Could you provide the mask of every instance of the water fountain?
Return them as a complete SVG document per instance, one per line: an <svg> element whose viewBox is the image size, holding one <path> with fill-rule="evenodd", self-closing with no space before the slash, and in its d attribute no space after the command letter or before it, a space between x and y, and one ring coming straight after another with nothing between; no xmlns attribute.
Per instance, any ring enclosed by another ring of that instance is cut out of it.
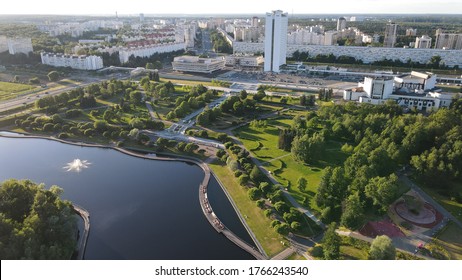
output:
<svg viewBox="0 0 462 280"><path fill-rule="evenodd" d="M89 167L88 166L92 163L90 163L86 160L75 159L71 162L66 164L66 166L62 167L68 171L72 171L79 172L84 169Z"/></svg>

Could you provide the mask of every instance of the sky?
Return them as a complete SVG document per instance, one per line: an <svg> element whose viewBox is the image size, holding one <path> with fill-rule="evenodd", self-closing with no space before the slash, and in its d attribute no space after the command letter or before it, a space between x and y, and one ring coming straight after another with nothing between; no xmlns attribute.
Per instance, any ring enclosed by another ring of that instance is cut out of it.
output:
<svg viewBox="0 0 462 280"><path fill-rule="evenodd" d="M142 13L147 14L261 14L273 10L282 10L291 14L382 14L406 13L433 14L462 14L462 0L211 0L102 0L80 0L76 1L42 0L14 0L0 6L0 14L89 14L94 15L113 14L117 11L119 15L130 14L130 15Z"/></svg>

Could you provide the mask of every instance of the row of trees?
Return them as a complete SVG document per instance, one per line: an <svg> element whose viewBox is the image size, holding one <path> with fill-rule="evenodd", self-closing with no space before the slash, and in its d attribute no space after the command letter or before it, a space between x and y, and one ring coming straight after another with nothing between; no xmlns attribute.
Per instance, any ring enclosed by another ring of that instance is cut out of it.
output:
<svg viewBox="0 0 462 280"><path fill-rule="evenodd" d="M175 102L175 109L171 111L166 115L167 119L181 118L192 112L194 110L203 107L213 99L218 96L218 91L214 90L208 90L204 85L198 85L191 88L188 94L181 96L176 97ZM214 112L218 114L220 112Z"/></svg>
<svg viewBox="0 0 462 280"><path fill-rule="evenodd" d="M213 30L212 32L211 30L210 37L212 41L213 47L213 48L216 52L232 54L233 52L232 46L229 44L223 36L222 34L215 30Z"/></svg>
<svg viewBox="0 0 462 280"><path fill-rule="evenodd" d="M286 235L290 232L300 232L305 222L302 213L288 204L285 200L281 189L282 185L272 185L256 165L251 161L249 152L236 145L231 142L226 142L225 146L230 153L229 157L224 150L217 151L217 157L226 162L228 166L237 178L241 186L247 190L248 198L255 202L258 207L264 210L265 217L272 219L271 226L278 234ZM299 183L301 188L306 187L306 180L302 179ZM236 156L237 160L234 159Z"/></svg>

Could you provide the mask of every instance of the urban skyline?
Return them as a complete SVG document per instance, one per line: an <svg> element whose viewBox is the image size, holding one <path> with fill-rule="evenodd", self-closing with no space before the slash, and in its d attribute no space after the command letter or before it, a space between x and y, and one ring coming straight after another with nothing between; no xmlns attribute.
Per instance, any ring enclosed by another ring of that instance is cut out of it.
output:
<svg viewBox="0 0 462 280"><path fill-rule="evenodd" d="M454 0L439 1L433 0L409 0L404 2L397 0L384 1L374 0L353 0L349 1L333 0L314 3L301 3L295 0L279 1L272 1L263 5L256 1L234 0L231 5L209 5L212 3L205 1L197 1L175 0L168 2L172 5L167 5L156 3L147 3L140 0L131 1L129 6L126 1L118 0L111 1L110 9L107 1L97 1L81 0L79 5L68 5L50 0L37 2L30 0L21 0L13 2L1 9L0 14L63 14L67 15L76 14L87 14L112 15L117 11L120 15L145 13L145 15L156 14L232 14L236 13L245 14L250 14L254 13L261 14L269 10L283 10L289 13L302 14L350 13L385 14L457 14L462 13L462 2ZM396 9L397 4L400 8Z"/></svg>

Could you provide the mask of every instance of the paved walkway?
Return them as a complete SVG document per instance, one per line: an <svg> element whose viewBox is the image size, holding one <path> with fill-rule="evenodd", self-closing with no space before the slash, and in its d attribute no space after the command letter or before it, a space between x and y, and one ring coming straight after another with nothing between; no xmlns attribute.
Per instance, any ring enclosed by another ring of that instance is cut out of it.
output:
<svg viewBox="0 0 462 280"><path fill-rule="evenodd" d="M83 219L84 223L84 231L82 235L80 235L77 248L78 252L77 259L79 260L83 260L84 258L85 251L90 229L90 225L89 212L80 206L73 204L74 209L77 214Z"/></svg>
<svg viewBox="0 0 462 280"><path fill-rule="evenodd" d="M286 259L296 252L294 248L290 247L287 248L272 258L270 259L273 260L284 260Z"/></svg>

